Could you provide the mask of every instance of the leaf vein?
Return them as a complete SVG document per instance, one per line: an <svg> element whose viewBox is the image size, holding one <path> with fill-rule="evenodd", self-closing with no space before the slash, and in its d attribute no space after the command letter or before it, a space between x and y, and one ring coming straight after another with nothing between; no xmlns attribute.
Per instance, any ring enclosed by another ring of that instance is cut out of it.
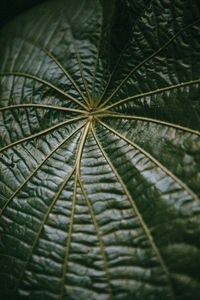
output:
<svg viewBox="0 0 200 300"><path fill-rule="evenodd" d="M174 123L164 121L152 118L145 117L139 116L135 116L125 115L118 113L120 114L105 113L107 114L101 115L100 114L101 119L102 117L107 118L117 118L132 119L142 121L150 122L155 123L166 126L171 127L176 129L185 131L193 134L200 135L200 131L194 130L190 128L185 127Z"/></svg>
<svg viewBox="0 0 200 300"><path fill-rule="evenodd" d="M145 156L148 158L156 165L168 176L180 186L181 186L183 190L184 190L194 199L199 202L200 201L198 197L183 181L178 178L169 170L164 166L156 159L153 156L138 145L135 143L131 141L115 130L99 120L98 120L101 125L106 128L111 132L116 135L130 145L135 148Z"/></svg>
<svg viewBox="0 0 200 300"><path fill-rule="evenodd" d="M143 65L148 61L154 57L163 50L178 36L183 32L196 24L200 21L200 19L199 19L194 22L193 23L186 26L173 35L165 44L148 57L145 59L130 71L128 74L121 82L112 94L98 107L100 108L104 107L107 102L109 102L122 86L129 78L129 77Z"/></svg>
<svg viewBox="0 0 200 300"><path fill-rule="evenodd" d="M102 257L103 257L104 265L105 272L107 280L107 285L109 297L109 299L112 299L112 292L110 282L110 276L108 268L107 263L106 255L102 238L101 237L99 229L95 216L92 206L92 205L90 202L84 187L83 182L82 184L80 173L79 175L79 183L83 194L87 204L95 229L99 241Z"/></svg>
<svg viewBox="0 0 200 300"><path fill-rule="evenodd" d="M2 208L0 212L0 216L1 216L6 208L12 200L17 194L19 192L20 192L25 185L36 173L41 167L56 151L65 143L76 133L85 125L83 124L75 130L66 138L54 149L48 154L45 158L33 171L26 179L17 189L14 193L7 201Z"/></svg>
<svg viewBox="0 0 200 300"><path fill-rule="evenodd" d="M4 73L0 73L0 76L19 76L32 79L42 83L48 86L61 94L70 99L74 102L75 102L81 106L85 109L87 110L87 106L86 106L78 100L72 96L67 93L66 93L54 85L49 82L42 79L38 77L27 73L15 72L2 72Z"/></svg>
<svg viewBox="0 0 200 300"><path fill-rule="evenodd" d="M27 141L36 137L38 137L51 131L62 126L74 121L80 120L80 119L84 118L84 116L80 116L80 117L75 118L65 121L64 121L49 128L32 135L27 137L14 142L1 148L0 151L1 152L16 145Z"/></svg>
<svg viewBox="0 0 200 300"><path fill-rule="evenodd" d="M117 171L113 164L105 152L95 132L93 126L92 128L92 132L98 146L108 164L112 170L125 193L133 209L136 214L145 233L158 259L163 270L167 277L169 286L170 286L173 295L173 291L171 283L169 271L161 255L159 250L156 245L152 236L146 224L143 219L143 218L138 209L133 199L125 185L121 177ZM103 123L99 121L100 124L105 127Z"/></svg>

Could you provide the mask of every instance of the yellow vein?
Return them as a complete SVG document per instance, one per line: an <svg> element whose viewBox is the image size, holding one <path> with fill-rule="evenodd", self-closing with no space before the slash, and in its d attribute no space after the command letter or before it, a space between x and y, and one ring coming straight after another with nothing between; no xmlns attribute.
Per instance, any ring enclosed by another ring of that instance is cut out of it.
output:
<svg viewBox="0 0 200 300"><path fill-rule="evenodd" d="M66 177L55 196L48 209L41 223L39 230L36 235L32 246L27 259L25 263L21 273L18 280L17 279L16 289L15 287L16 291L20 285L21 281L29 263L31 259L35 248L37 244L41 233L48 218L50 213L56 202L61 194L67 183L73 174L75 170L74 166L73 168L70 172Z"/></svg>
<svg viewBox="0 0 200 300"><path fill-rule="evenodd" d="M139 220L144 231L160 263L160 264L164 271L167 276L168 282L173 294L172 284L171 286L171 284L169 271L161 255L159 250L156 245L152 236L146 224L135 203L135 202L129 192L121 177L117 171L113 164L105 152L95 132L93 126L92 128L91 126L93 135L99 148L108 164L115 175L117 179L125 193L133 209L137 216L138 220Z"/></svg>
<svg viewBox="0 0 200 300"><path fill-rule="evenodd" d="M67 239L66 251L64 261L62 276L61 280L61 284L60 299L63 299L64 294L65 278L67 271L68 262L69 258L69 254L71 242L73 227L75 211L76 203L77 184L77 175L75 178L74 188L72 204L72 207L70 221L69 229Z"/></svg>
<svg viewBox="0 0 200 300"><path fill-rule="evenodd" d="M101 103L102 99L104 96L108 88L108 86L109 86L113 75L115 71L116 70L114 70L111 75L104 89L102 94L100 96L96 102L94 107L97 108L101 107L98 105Z"/></svg>
<svg viewBox="0 0 200 300"><path fill-rule="evenodd" d="M0 147L0 152L1 152L16 145L27 141L36 137L38 137L51 131L55 129L65 125L72 122L85 118L85 116L80 116L66 121L64 121L49 128L27 137L14 142L1 148Z"/></svg>
<svg viewBox="0 0 200 300"><path fill-rule="evenodd" d="M69 74L55 58L54 59L54 60L56 63L62 70L72 83L78 92L79 94L88 106L89 106L89 103L87 99L82 92L78 86ZM49 54L48 55L53 59L53 57L50 53L47 52L45 52Z"/></svg>
<svg viewBox="0 0 200 300"><path fill-rule="evenodd" d="M100 118L107 118L105 117L117 118L132 119L136 120L149 122L156 123L160 125L162 125L174 128L176 129L185 131L193 134L200 135L200 132L196 130L195 130L185 127L172 123L167 122L160 120L152 118L150 118L139 116L133 116L125 115L118 113L120 114L105 113L107 114L99 115Z"/></svg>
<svg viewBox="0 0 200 300"><path fill-rule="evenodd" d="M75 40L73 36L72 29L70 29L71 34L72 42L73 43L76 54L79 67L81 75L85 88L85 90L86 90L89 101L89 102L87 101L88 106L90 109L90 105L92 102L91 95L90 95L86 79L85 78L83 71L83 69L80 57L77 46Z"/></svg>
<svg viewBox="0 0 200 300"><path fill-rule="evenodd" d="M110 76L105 88L104 89L102 95L101 95L96 103L95 108L98 107L99 104L102 100L109 86L113 76L116 71L122 57L125 51L128 47L128 41L123 47L123 48L118 58L114 68ZM143 12L149 5L149 3L147 3L144 7L144 9L141 9L141 11L138 15L134 21L132 29L135 25L137 21L141 16Z"/></svg>
<svg viewBox="0 0 200 300"><path fill-rule="evenodd" d="M55 110L64 111L76 112L85 114L89 112L86 111L77 109L63 107L61 106L57 106L42 104L35 104L29 103L31 104L23 103L21 104L12 105L8 106L0 107L0 111L4 111L5 110L21 108L32 107L38 108L51 109Z"/></svg>
<svg viewBox="0 0 200 300"><path fill-rule="evenodd" d="M97 121L104 127L122 139L127 143L138 150L140 152L147 157L156 165L167 175L187 192L191 197L197 201L199 201L199 199L197 195L183 182L178 178L170 171L165 167L156 159L150 154L138 145L122 135L118 132L104 123L99 120Z"/></svg>
<svg viewBox="0 0 200 300"><path fill-rule="evenodd" d="M171 90L177 88L183 87L189 85L196 84L200 82L200 79L196 79L191 81L185 82L178 84L166 87L158 89L143 93L128 97L120 100L100 110L103 111L104 111L116 106L125 102L127 102L131 100L136 99L136 100L142 97L144 97L152 95L163 92Z"/></svg>
<svg viewBox="0 0 200 300"><path fill-rule="evenodd" d="M100 108L101 106L98 105L101 103L101 102L111 82L112 78L114 74L115 73L120 61L123 54L123 52L126 47L124 45L124 48L121 53L114 68L114 69L109 77L108 81L102 93L99 98L95 104L95 108L98 108L96 107ZM103 103L102 106L103 108Z"/></svg>
<svg viewBox="0 0 200 300"><path fill-rule="evenodd" d="M94 226L95 230L96 231L99 242L102 255L104 263L104 267L107 280L107 285L109 297L109 299L112 299L112 292L110 282L110 276L107 264L107 261L104 246L103 241L101 237L99 229L95 216L93 209L86 192L84 188L84 186L81 180L81 176L79 173L79 179L78 177L80 187L87 204Z"/></svg>
<svg viewBox="0 0 200 300"><path fill-rule="evenodd" d="M83 124L80 126L75 130L66 138L54 149L48 154L45 158L33 171L25 180L17 189L13 194L7 201L2 208L0 212L0 216L1 216L6 208L13 199L22 189L25 185L36 173L53 154L65 143L85 125Z"/></svg>
<svg viewBox="0 0 200 300"><path fill-rule="evenodd" d="M111 99L117 92L122 86L129 78L134 72L138 70L141 66L154 57L163 50L179 35L184 31L188 29L196 24L200 21L200 19L197 20L191 24L186 26L180 30L169 39L162 47L157 50L151 55L145 59L130 71L128 74L121 82L115 90L99 107L99 108L103 107L106 103L110 101Z"/></svg>
<svg viewBox="0 0 200 300"><path fill-rule="evenodd" d="M61 94L75 102L81 106L85 109L87 110L87 106L86 106L78 100L72 96L67 93L66 93L54 85L49 82L46 81L36 76L30 74L19 72L2 72L4 73L0 73L0 76L19 76L29 78L35 80L44 84L55 90Z"/></svg>
<svg viewBox="0 0 200 300"><path fill-rule="evenodd" d="M93 81L92 86L92 95L91 104L93 108L95 96L96 83L96 79L97 69L99 57L99 53L98 53L96 58L95 67L93 78L92 83ZM99 104L97 102L94 107L95 107Z"/></svg>
<svg viewBox="0 0 200 300"><path fill-rule="evenodd" d="M33 44L33 42L26 39L26 41L30 43L38 48L49 56L57 65L63 72L66 76L71 82L74 86L76 90L77 90L79 94L86 103L88 106L89 104L86 97L84 95L76 83L71 76L67 71L55 57L49 52L46 48L42 47L36 43L34 42Z"/></svg>
<svg viewBox="0 0 200 300"><path fill-rule="evenodd" d="M85 125L85 126L82 136L79 148L77 152L77 156L76 160L77 162L76 164L77 172L80 172L81 160L82 155L84 146L88 133L90 126L90 121L88 121Z"/></svg>
<svg viewBox="0 0 200 300"><path fill-rule="evenodd" d="M83 131L79 145L77 151L76 155L75 168L76 171L75 176L74 191L73 195L72 208L70 222L68 235L66 247L66 251L63 268L61 283L61 286L60 299L62 299L64 295L64 291L65 279L67 271L68 264L69 258L69 254L71 242L72 233L73 229L74 216L75 212L76 200L77 187L78 179L78 175L80 171L81 159L85 142L86 140L90 125L90 122L87 122L85 125L84 131Z"/></svg>

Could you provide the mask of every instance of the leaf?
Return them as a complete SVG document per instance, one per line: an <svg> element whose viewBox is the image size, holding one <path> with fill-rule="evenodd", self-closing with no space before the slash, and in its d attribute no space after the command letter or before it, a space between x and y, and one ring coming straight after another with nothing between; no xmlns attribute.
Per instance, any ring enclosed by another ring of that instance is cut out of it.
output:
<svg viewBox="0 0 200 300"><path fill-rule="evenodd" d="M0 221L0 282L2 299L103 299L198 300L200 290L200 168L200 107L199 103L200 63L200 9L198 1L130 0L109 1L87 0L55 0L36 6L4 27L0 36L0 76L1 80L0 135L1 144L0 163L1 172Z"/></svg>

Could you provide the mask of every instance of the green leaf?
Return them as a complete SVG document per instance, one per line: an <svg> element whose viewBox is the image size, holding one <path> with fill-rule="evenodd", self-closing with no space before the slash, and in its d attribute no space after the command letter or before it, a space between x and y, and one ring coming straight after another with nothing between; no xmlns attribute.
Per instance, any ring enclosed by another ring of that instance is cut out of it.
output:
<svg viewBox="0 0 200 300"><path fill-rule="evenodd" d="M0 129L0 190L0 294L2 299L60 299L173 300L198 300L200 291L200 107L199 102L200 80L200 10L199 1L161 0L108 0L53 0L34 7L5 26L0 33Z"/></svg>

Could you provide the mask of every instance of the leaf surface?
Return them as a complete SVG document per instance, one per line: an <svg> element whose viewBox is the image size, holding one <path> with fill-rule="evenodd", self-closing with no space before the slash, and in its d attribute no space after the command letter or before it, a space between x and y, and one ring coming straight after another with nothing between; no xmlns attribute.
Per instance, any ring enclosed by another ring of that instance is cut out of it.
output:
<svg viewBox="0 0 200 300"><path fill-rule="evenodd" d="M35 7L6 25L0 34L0 95L1 99L0 114L0 170L1 174L0 219L0 288L3 299L105 299L197 300L200 292L200 168L200 107L199 103L200 63L200 9L198 1L136 0L116 1L82 0L53 0Z"/></svg>

